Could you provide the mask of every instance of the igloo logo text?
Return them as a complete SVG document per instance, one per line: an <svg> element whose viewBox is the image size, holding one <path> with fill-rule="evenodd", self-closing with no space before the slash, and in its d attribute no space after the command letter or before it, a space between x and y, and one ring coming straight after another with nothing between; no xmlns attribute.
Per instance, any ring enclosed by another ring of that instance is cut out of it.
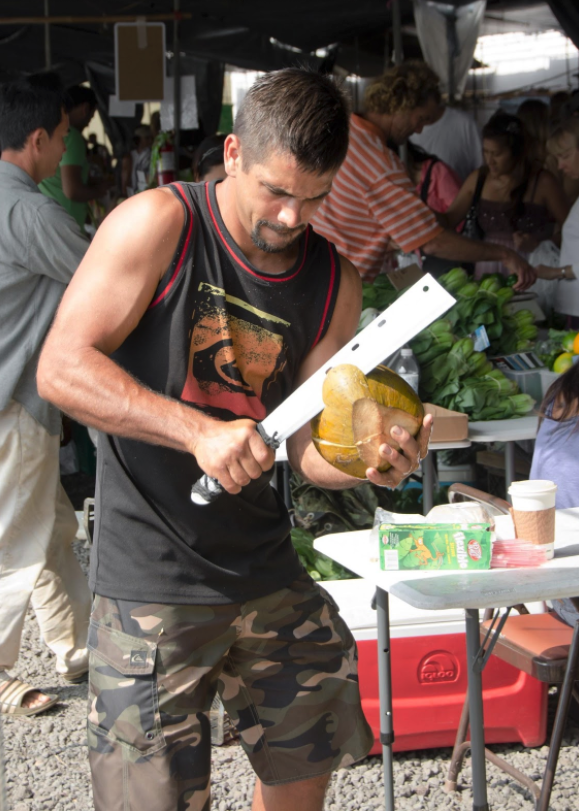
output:
<svg viewBox="0 0 579 811"><path fill-rule="evenodd" d="M423 658L419 664L418 669L418 679L420 683L427 684L436 684L446 682L453 682L458 678L459 668L458 660L450 653L446 651L434 651Z"/></svg>

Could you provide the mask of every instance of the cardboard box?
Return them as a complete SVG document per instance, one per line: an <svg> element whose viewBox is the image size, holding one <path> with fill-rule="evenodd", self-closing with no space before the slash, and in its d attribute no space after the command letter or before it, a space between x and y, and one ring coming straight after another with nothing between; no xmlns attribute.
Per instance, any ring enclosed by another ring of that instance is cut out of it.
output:
<svg viewBox="0 0 579 811"><path fill-rule="evenodd" d="M384 523L379 526L380 564L381 570L456 570L489 569L491 556L491 535L488 524L427 524L392 524Z"/></svg>
<svg viewBox="0 0 579 811"><path fill-rule="evenodd" d="M430 442L450 442L464 440L468 439L468 415L453 411L428 403L424 403L425 413L434 415L434 422Z"/></svg>

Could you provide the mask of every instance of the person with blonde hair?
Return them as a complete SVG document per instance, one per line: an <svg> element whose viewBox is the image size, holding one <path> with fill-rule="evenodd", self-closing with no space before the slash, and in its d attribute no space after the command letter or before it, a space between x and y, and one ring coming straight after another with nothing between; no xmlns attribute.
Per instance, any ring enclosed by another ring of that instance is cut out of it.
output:
<svg viewBox="0 0 579 811"><path fill-rule="evenodd" d="M558 312L570 316L573 320L570 325L576 326L579 320L579 198L573 205L562 227L562 241L559 267L540 266L536 269L538 277L557 281L553 308ZM563 120L554 128L548 142L548 147L557 160L559 170L572 180L579 180L579 114L574 113Z"/></svg>
<svg viewBox="0 0 579 811"><path fill-rule="evenodd" d="M519 105L516 115L522 123L526 137L527 145L527 157L529 161L537 165L539 169L545 167L551 169L546 163L548 157L547 148L547 142L549 134L549 109L545 103L539 99L527 99Z"/></svg>
<svg viewBox="0 0 579 811"><path fill-rule="evenodd" d="M526 289L535 279L534 273L528 264L510 249L466 239L441 226L432 212L419 198L396 149L438 115L441 100L438 77L425 63L409 62L390 69L366 88L363 115L352 115L350 119L350 141L346 158L334 180L330 194L325 198L312 221L315 230L336 244L339 250L353 262L364 280L371 281L382 271L395 269L397 263L395 251L416 252L458 262L473 262L481 259L501 261L519 276L517 289Z"/></svg>

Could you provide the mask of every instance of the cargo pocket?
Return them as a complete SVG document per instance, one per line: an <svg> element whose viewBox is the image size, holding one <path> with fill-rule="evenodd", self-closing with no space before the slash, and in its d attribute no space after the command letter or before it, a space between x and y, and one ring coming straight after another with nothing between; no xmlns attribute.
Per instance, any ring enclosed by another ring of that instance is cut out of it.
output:
<svg viewBox="0 0 579 811"><path fill-rule="evenodd" d="M164 746L158 703L157 684L155 669L157 644L90 621L87 647L90 653L89 704L88 723L91 730L96 734L130 747L142 753L151 754Z"/></svg>

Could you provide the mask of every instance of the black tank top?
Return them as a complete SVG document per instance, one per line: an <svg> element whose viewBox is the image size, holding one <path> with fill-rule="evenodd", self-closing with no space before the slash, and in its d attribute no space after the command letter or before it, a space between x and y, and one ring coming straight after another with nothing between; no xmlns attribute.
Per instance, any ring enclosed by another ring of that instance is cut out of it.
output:
<svg viewBox="0 0 579 811"><path fill-rule="evenodd" d="M269 275L250 265L226 229L216 204L215 183L203 184L174 184L171 189L185 210L185 222L175 255L140 323L112 357L122 367L149 388L224 420L248 417L260 421L293 391L298 370L305 358L324 335L332 317L340 281L340 263L335 247L309 227L301 238L296 264L281 275ZM291 543L289 515L281 498L270 484L271 470L233 496L225 493L212 504L202 507L192 504L189 491L202 472L193 456L168 448L101 433L98 447L95 540L91 561L90 586L96 594L125 600L217 604L245 601L284 588L303 571Z"/></svg>

